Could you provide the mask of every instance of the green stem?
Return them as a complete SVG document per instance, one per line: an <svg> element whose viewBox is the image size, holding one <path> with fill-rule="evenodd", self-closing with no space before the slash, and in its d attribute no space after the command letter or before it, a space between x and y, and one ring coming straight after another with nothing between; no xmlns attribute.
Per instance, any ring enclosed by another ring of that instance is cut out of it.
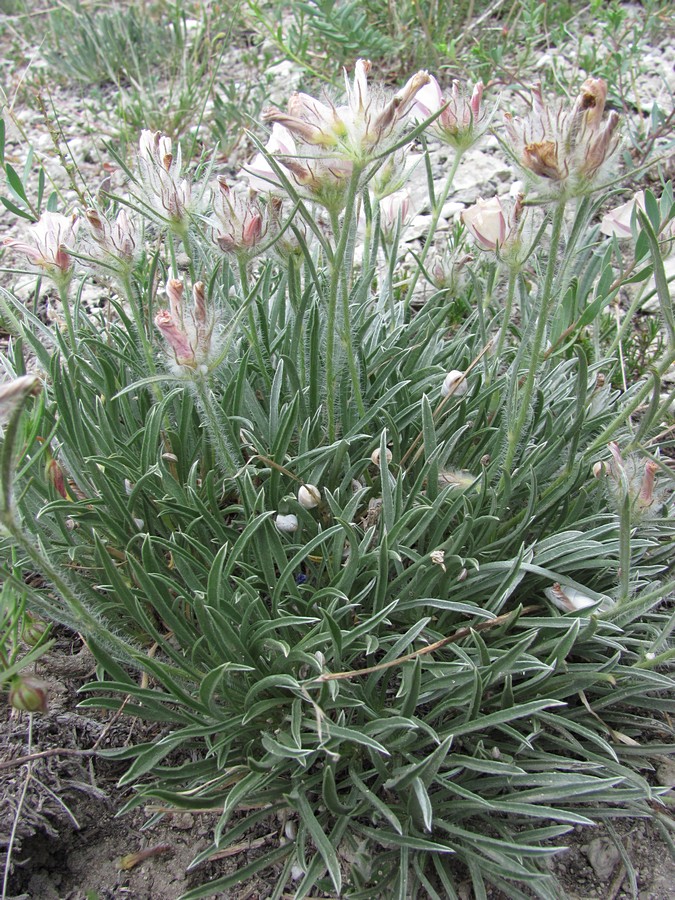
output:
<svg viewBox="0 0 675 900"><path fill-rule="evenodd" d="M357 404L362 415L364 411L359 385L358 373L349 319L349 292L348 275L343 266L355 204L361 168L355 165L352 174L346 196L341 229L337 213L330 212L334 233L339 236L331 264L331 274L327 314L326 355L326 378L328 439L331 444L336 439L337 427L335 412L335 403L337 392L337 372L339 367L335 365L335 342L338 332L338 302L342 295L343 326L342 333L343 343L347 353L349 369L356 395Z"/></svg>
<svg viewBox="0 0 675 900"><path fill-rule="evenodd" d="M65 324L71 351L75 352L76 346L76 339L74 325L70 305L69 289L71 281L71 277L67 276L57 281L57 286L60 300L62 307Z"/></svg>
<svg viewBox="0 0 675 900"><path fill-rule="evenodd" d="M199 404L205 417L208 435L214 446L217 460L222 471L229 476L234 476L238 468L234 453L231 450L225 437L225 433L227 426L223 419L223 414L214 401L213 395L204 376L196 372L193 381L195 387Z"/></svg>
<svg viewBox="0 0 675 900"><path fill-rule="evenodd" d="M514 424L509 430L507 449L503 469L510 473L518 445L530 411L530 404L537 374L549 317L552 299L552 287L557 264L558 250L561 238L565 209L565 201L561 199L555 209L553 215L548 262L541 296L538 300L538 316L536 329L533 340L527 374L522 392L519 397L517 389L513 389L512 396L517 397L518 411ZM512 377L516 382L516 388L519 377L517 366L514 366Z"/></svg>
<svg viewBox="0 0 675 900"><path fill-rule="evenodd" d="M617 430L628 421L635 411L658 385L660 379L670 368L675 361L675 351L671 351L665 355L658 365L652 369L653 377L646 382L630 401L586 450L586 456L588 457L609 441L615 439Z"/></svg>
<svg viewBox="0 0 675 900"><path fill-rule="evenodd" d="M626 495L619 511L619 544L620 588L619 601L624 602L628 600L630 595L631 546L631 497L627 490Z"/></svg>
<svg viewBox="0 0 675 900"><path fill-rule="evenodd" d="M148 370L151 375L155 375L157 371L153 354L152 343L147 331L146 324L143 316L141 300L134 288L132 280L127 273L121 277L121 283L123 291L126 296L132 311L134 321L144 353Z"/></svg>
<svg viewBox="0 0 675 900"><path fill-rule="evenodd" d="M412 275L405 297L406 308L410 305L420 273L424 267L425 261L433 243L438 223L442 210L454 181L462 156L462 151L457 151L442 191L437 198L433 207L430 225L425 242L419 257L418 264Z"/></svg>
<svg viewBox="0 0 675 900"><path fill-rule="evenodd" d="M506 335L511 316L517 281L519 273L519 268L512 266L509 270L509 276L506 301L504 307L502 320L494 355L494 366L492 376L496 376L500 365L502 352L504 347Z"/></svg>

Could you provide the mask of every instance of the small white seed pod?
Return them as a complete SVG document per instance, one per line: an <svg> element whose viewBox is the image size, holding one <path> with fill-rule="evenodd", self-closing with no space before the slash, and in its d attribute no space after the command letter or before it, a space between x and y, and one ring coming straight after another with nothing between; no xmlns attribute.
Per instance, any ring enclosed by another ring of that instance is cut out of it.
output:
<svg viewBox="0 0 675 900"><path fill-rule="evenodd" d="M468 384L466 380L464 372L457 370L451 370L445 377L441 390L441 397L444 398L454 395L460 396L466 394L468 390Z"/></svg>
<svg viewBox="0 0 675 900"><path fill-rule="evenodd" d="M544 589L544 593L549 600L557 607L565 612L572 612L595 606L598 602L574 588L566 586L563 588L559 583L555 583L550 587ZM603 612L611 606L611 601L601 600L599 608Z"/></svg>
<svg viewBox="0 0 675 900"><path fill-rule="evenodd" d="M280 533L294 533L298 528L298 518L293 514L277 514L275 521L275 526Z"/></svg>
<svg viewBox="0 0 675 900"><path fill-rule="evenodd" d="M371 460L374 465L380 467L380 462L381 455L379 447L371 453ZM389 464L392 460L392 452L387 447L385 456L386 458L386 463Z"/></svg>
<svg viewBox="0 0 675 900"><path fill-rule="evenodd" d="M303 484L298 491L298 501L302 507L308 510L317 507L321 500L321 492L317 486L310 484Z"/></svg>

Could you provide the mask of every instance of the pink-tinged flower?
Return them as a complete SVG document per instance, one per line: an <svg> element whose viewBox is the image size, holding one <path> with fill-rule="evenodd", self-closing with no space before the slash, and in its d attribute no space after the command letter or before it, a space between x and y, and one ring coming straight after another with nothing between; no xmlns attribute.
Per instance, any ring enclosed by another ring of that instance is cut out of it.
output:
<svg viewBox="0 0 675 900"><path fill-rule="evenodd" d="M602 79L590 78L582 85L580 93L572 107L566 109L563 102L555 101L549 105L545 103L540 84L534 87L532 93L532 105L529 115L516 119L506 114L506 129L509 140L507 147L527 175L541 186L543 180L549 191L557 196L575 196L586 193L605 164L612 156L618 145L617 127L619 123L619 115L612 111L605 120L604 115L607 92L607 85Z"/></svg>
<svg viewBox="0 0 675 900"><path fill-rule="evenodd" d="M481 249L493 251L504 244L507 233L507 218L506 213L499 198L495 197L488 200L478 199L476 203L461 214L461 219L465 226Z"/></svg>
<svg viewBox="0 0 675 900"><path fill-rule="evenodd" d="M274 124L264 153L258 153L246 168L250 186L254 190L267 193L283 191L282 182L268 158L273 157L301 196L321 203L329 209L341 209L353 166L350 161L322 155L313 147L304 146L299 150L290 131L282 125Z"/></svg>
<svg viewBox="0 0 675 900"><path fill-rule="evenodd" d="M18 251L26 256L30 262L42 272L59 281L71 276L72 260L67 248L75 243L78 224L76 215L68 217L52 212L45 212L31 228L31 243L7 238L3 241L4 245Z"/></svg>
<svg viewBox="0 0 675 900"><path fill-rule="evenodd" d="M632 238L632 230L631 225L636 207L644 211L645 209L645 196L644 191L640 191L629 201L611 210L603 216L600 226L601 233L608 236L615 236L620 239L627 239Z"/></svg>
<svg viewBox="0 0 675 900"><path fill-rule="evenodd" d="M480 80L474 87L470 96L457 80L453 80L450 97L445 98L437 81L433 76L429 76L429 81L416 95L413 114L417 121L421 122L440 112L436 119L429 125L429 131L442 141L460 151L464 151L476 143L488 127L489 118L482 104L484 85Z"/></svg>
<svg viewBox="0 0 675 900"><path fill-rule="evenodd" d="M661 508L661 501L655 488L655 477L659 467L658 462L635 455L623 456L617 442L610 442L608 448L612 457L611 461L602 461L594 466L593 470L597 477L603 477L610 497L618 509L622 509L627 497L630 502L632 515L637 519L651 516Z"/></svg>
<svg viewBox="0 0 675 900"><path fill-rule="evenodd" d="M391 237L395 234L400 222L401 227L405 224L409 209L410 201L410 195L407 188L388 195L381 200L379 204L380 214L380 227L386 238Z"/></svg>
<svg viewBox="0 0 675 900"><path fill-rule="evenodd" d="M479 248L483 250L496 252L500 257L517 264L522 243L522 234L525 221L522 195L518 195L514 201L508 202L496 197L489 200L480 199L462 213L461 218L463 223L476 242Z"/></svg>
<svg viewBox="0 0 675 900"><path fill-rule="evenodd" d="M120 209L115 219L110 221L100 215L97 210L91 208L86 210L85 215L91 235L96 246L91 256L95 259L99 259L103 265L120 272L128 271L132 268L137 255L137 250L139 242L136 229L125 208Z"/></svg>
<svg viewBox="0 0 675 900"><path fill-rule="evenodd" d="M652 460L649 460L645 463L644 470L637 501L639 507L644 510L648 509L654 504L654 497L655 475L659 468L658 464Z"/></svg>
<svg viewBox="0 0 675 900"><path fill-rule="evenodd" d="M209 319L206 307L205 285L201 282L194 283L193 292L193 304L191 309L186 310L183 301L184 284L178 279L170 279L166 286L166 291L169 301L169 309L161 310L155 317L155 324L167 342L173 353L176 365L195 369L208 366L213 362L214 354L213 339L214 321Z"/></svg>
<svg viewBox="0 0 675 900"><path fill-rule="evenodd" d="M219 222L214 231L214 240L223 251L248 258L255 254L255 249L265 232L263 214L258 204L254 201L247 200L231 191L224 177L219 177L218 182L218 190L214 195L214 211Z"/></svg>
<svg viewBox="0 0 675 900"><path fill-rule="evenodd" d="M586 595L574 588L566 586L564 587L558 583L554 583L551 587L544 589L544 593L551 602L560 609L565 612L574 612L598 605L599 611L607 611L613 605L609 598L604 598L598 601Z"/></svg>
<svg viewBox="0 0 675 900"><path fill-rule="evenodd" d="M339 159L344 159L363 164L371 160L375 152L381 152L394 143L418 92L429 80L428 73L421 71L415 74L400 91L389 99L380 91L371 92L366 79L372 65L367 60L359 59L355 65L354 78L351 84L345 71L346 104L335 107L331 102L324 103L304 93L296 92L292 94L285 112L275 107L268 108L263 114L265 121L282 125L304 144L320 149Z"/></svg>
<svg viewBox="0 0 675 900"><path fill-rule="evenodd" d="M180 146L174 156L171 138L157 132L142 130L139 146L138 164L142 183L146 193L148 202L162 217L175 225L184 224L192 199L191 185L187 179L181 177L182 159Z"/></svg>

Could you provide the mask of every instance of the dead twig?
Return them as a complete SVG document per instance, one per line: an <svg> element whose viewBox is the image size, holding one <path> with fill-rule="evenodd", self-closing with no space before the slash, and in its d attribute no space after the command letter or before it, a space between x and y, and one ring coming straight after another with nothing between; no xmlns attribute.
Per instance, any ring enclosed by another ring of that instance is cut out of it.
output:
<svg viewBox="0 0 675 900"><path fill-rule="evenodd" d="M513 610L488 621L481 622L472 626L461 628L452 635L441 639L427 646L395 659L366 668L335 673L325 673L311 681L310 684L321 683L336 680L344 680L373 673L397 666L421 656L434 652L449 644L470 636L472 631L483 631L503 624L515 615L526 615L540 608L536 606L529 606L519 610Z"/></svg>
<svg viewBox="0 0 675 900"><path fill-rule="evenodd" d="M0 771L14 768L39 759L60 755L82 756L86 757L96 755L96 750L85 750L65 748L52 748L47 750L34 753L8 760L0 763Z"/></svg>

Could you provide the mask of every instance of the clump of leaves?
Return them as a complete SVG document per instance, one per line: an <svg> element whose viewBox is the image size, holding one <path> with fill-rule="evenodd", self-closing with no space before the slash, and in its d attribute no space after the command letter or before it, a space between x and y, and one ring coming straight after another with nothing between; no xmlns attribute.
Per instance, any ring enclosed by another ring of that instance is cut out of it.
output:
<svg viewBox="0 0 675 900"><path fill-rule="evenodd" d="M415 272L399 282L401 213L392 221L376 188L383 153L396 151L432 122L405 126L401 96L392 107L402 129L393 140L383 124L370 145L358 115L380 122L364 99L366 64L358 63L351 103L334 111L315 145L317 119L289 123L309 139L262 152L249 169L272 188L256 201L221 180L209 193L210 165L189 179L169 138L144 132L127 195L86 214L86 241L65 240L66 217L42 218L40 257L11 242L57 284L62 299L61 328L49 329L3 289L2 314L20 340L10 346L6 369L20 377L27 345L44 375L41 397L27 397L5 433L1 456L4 577L16 589L22 569L42 572L49 588L21 585L33 610L81 630L100 665L83 702L158 723L158 739L108 754L131 763L122 780L137 790L127 807L210 809L218 814L212 846L195 858L194 867L250 834L269 816L290 816L295 826L238 871L186 892L185 900L225 891L265 870L276 872L272 896L280 899L294 874L297 899L319 890L353 898L457 897L460 861L479 897L492 884L514 897L559 895L553 876L541 864L571 828L618 815L654 816L666 834L673 827L648 776L652 760L672 752L670 658L673 518L667 491L671 476L657 445L665 408L659 381L674 360L659 243L673 212L672 190L645 198L645 212L633 218L638 242L632 267L625 269L617 241L598 235L595 172L578 153L555 183L530 160L532 211L498 209L469 227L491 262L473 267L460 288L472 311L450 327L446 284L413 313L413 285L426 277L433 232L417 256ZM593 328L624 282L644 283L653 273L669 342L649 372L615 389L621 362ZM481 136L480 95L451 97L460 128L436 115L456 156L444 185L429 184L436 224L463 151ZM86 316L79 300L92 268L115 285L109 316ZM599 104L580 107L596 135ZM400 96L422 89L413 77Z"/></svg>

